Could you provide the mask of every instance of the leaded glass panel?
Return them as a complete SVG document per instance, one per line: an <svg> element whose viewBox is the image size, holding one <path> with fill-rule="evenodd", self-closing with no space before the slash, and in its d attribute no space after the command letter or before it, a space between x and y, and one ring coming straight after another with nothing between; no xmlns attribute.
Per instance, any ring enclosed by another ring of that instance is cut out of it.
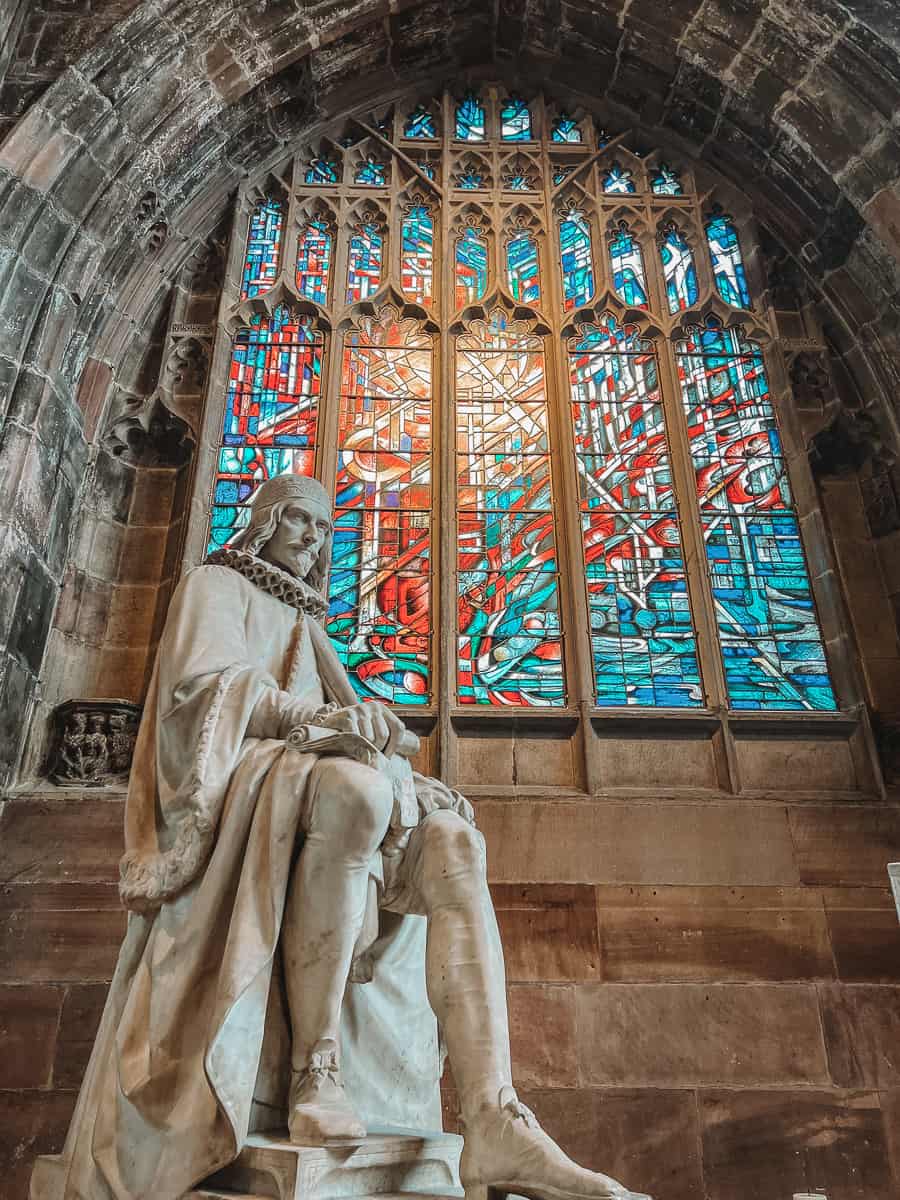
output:
<svg viewBox="0 0 900 1200"><path fill-rule="evenodd" d="M532 139L532 123L530 110L526 102L520 99L510 99L502 107L500 116L501 126L501 138L505 141L528 141Z"/></svg>
<svg viewBox="0 0 900 1200"><path fill-rule="evenodd" d="M675 314L696 304L699 296L698 280L692 252L686 240L676 226L670 225L663 232L663 236L660 242L660 254L668 304L670 313Z"/></svg>
<svg viewBox="0 0 900 1200"><path fill-rule="evenodd" d="M726 330L712 321L678 345L679 372L720 643L730 707L742 710L804 709L833 710L837 705L828 678L827 665L760 348L742 341L738 330Z"/></svg>
<svg viewBox="0 0 900 1200"><path fill-rule="evenodd" d="M514 299L526 304L538 304L540 300L540 281L537 243L531 235L522 234L509 239L506 245L507 275L510 291Z"/></svg>
<svg viewBox="0 0 900 1200"><path fill-rule="evenodd" d="M588 303L594 294L594 279L590 227L583 213L573 209L561 222L559 227L561 262L563 279L564 307L568 310Z"/></svg>
<svg viewBox="0 0 900 1200"><path fill-rule="evenodd" d="M431 304L433 295L434 222L425 205L416 205L411 208L403 221L401 229L401 285L404 291L419 303L427 306Z"/></svg>
<svg viewBox="0 0 900 1200"><path fill-rule="evenodd" d="M457 107L456 116L455 136L459 140L469 142L479 142L485 140L485 109L478 99L470 94L463 99Z"/></svg>
<svg viewBox="0 0 900 1200"><path fill-rule="evenodd" d="M298 244L298 253L295 282L298 293L308 299L320 305L326 305L328 301L329 280L332 250L332 239L327 223L321 220L312 220L301 233Z"/></svg>
<svg viewBox="0 0 900 1200"><path fill-rule="evenodd" d="M360 225L350 237L348 253L348 271L347 302L352 303L367 299L377 291L381 284L384 255L384 240L376 224L368 222Z"/></svg>
<svg viewBox="0 0 900 1200"><path fill-rule="evenodd" d="M255 206L251 216L242 275L241 300L252 299L270 290L278 274L281 242L283 230L283 205L277 200L268 199Z"/></svg>
<svg viewBox="0 0 900 1200"><path fill-rule="evenodd" d="M637 240L623 223L610 240L609 249L614 289L626 305L641 308L649 308L649 303L642 254Z"/></svg>
<svg viewBox="0 0 900 1200"><path fill-rule="evenodd" d="M487 288L487 241L473 228L467 227L456 242L456 306L461 307L476 302L485 295Z"/></svg>
<svg viewBox="0 0 900 1200"><path fill-rule="evenodd" d="M750 296L737 234L732 219L723 213L716 211L706 223L706 234L717 290L726 302L737 307L750 308Z"/></svg>

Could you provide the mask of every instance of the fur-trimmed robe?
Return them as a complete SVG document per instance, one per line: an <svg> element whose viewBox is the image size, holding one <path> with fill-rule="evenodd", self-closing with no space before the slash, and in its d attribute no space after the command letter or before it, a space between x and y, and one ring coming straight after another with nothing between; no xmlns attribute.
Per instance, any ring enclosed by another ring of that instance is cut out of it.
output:
<svg viewBox="0 0 900 1200"><path fill-rule="evenodd" d="M356 696L321 627L310 614L322 601L283 573L239 553L230 566L206 564L190 573L173 597L136 746L127 803L122 895L132 912L93 1051L62 1156L39 1158L32 1177L31 1200L178 1200L186 1190L232 1160L250 1130L284 1123L289 1054L278 947L283 910L298 839L299 802L317 758L284 746L285 733L301 720L313 720L321 703L353 704ZM349 1090L369 1127L440 1128L438 1033L424 990L424 918L377 911L382 868L380 852L372 862L367 948L371 982L349 983L341 1019L344 1071ZM451 806L455 796L437 782L414 777L422 807Z"/></svg>

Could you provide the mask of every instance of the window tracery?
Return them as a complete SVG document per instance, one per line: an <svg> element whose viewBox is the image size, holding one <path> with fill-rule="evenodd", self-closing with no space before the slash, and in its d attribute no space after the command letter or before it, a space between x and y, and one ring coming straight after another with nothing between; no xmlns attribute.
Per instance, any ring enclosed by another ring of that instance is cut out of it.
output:
<svg viewBox="0 0 900 1200"><path fill-rule="evenodd" d="M604 133L584 114L489 89L374 112L299 150L292 168L247 194L234 273L241 303L228 317L230 370L211 494L210 545L223 545L245 519L245 505L262 479L287 471L317 475L335 489L335 535L328 630L360 696L419 708L436 705L439 686L455 705L565 710L578 701L595 708L830 711L836 707L760 343L765 321L740 246L750 226L698 192L689 164L633 152L625 138ZM433 631L450 620L455 626L440 657ZM590 695L571 666L581 655L589 663ZM452 394L438 401L439 378Z"/></svg>

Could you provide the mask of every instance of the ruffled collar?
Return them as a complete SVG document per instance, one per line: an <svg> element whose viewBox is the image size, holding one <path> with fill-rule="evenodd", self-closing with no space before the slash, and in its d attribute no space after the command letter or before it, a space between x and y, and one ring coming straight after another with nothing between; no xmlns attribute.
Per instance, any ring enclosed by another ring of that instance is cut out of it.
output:
<svg viewBox="0 0 900 1200"><path fill-rule="evenodd" d="M226 566L234 570L266 592L298 610L307 614L320 621L326 616L327 604L323 597L304 581L293 576L279 567L245 551L233 548L224 547L208 555L206 562L212 565Z"/></svg>

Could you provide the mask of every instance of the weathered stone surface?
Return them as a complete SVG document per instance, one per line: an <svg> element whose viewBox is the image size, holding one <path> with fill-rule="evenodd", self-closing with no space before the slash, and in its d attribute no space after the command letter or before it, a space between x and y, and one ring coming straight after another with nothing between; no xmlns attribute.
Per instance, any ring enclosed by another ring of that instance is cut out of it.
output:
<svg viewBox="0 0 900 1200"><path fill-rule="evenodd" d="M872 1087L887 1090L900 1087L900 1063L897 1052L900 1041L900 987L832 984L821 986L822 1021L832 1079L840 1087Z"/></svg>
<svg viewBox="0 0 900 1200"><path fill-rule="evenodd" d="M900 857L900 806L817 805L806 807L800 806L790 809L790 822L800 877L803 883L831 885L884 886L887 863Z"/></svg>
<svg viewBox="0 0 900 1200"><path fill-rule="evenodd" d="M785 812L781 807L740 804L714 805L670 803L659 805L601 803L519 802L512 804L486 801L477 805L479 823L487 839L490 878L496 882L570 882L735 885L792 885L799 882Z"/></svg>
<svg viewBox="0 0 900 1200"><path fill-rule="evenodd" d="M895 911L884 909L842 909L829 912L827 917L829 934L839 977L846 982L900 983L900 925Z"/></svg>
<svg viewBox="0 0 900 1200"><path fill-rule="evenodd" d="M697 1112L693 1091L640 1090L577 1088L564 1090L531 1090L521 1093L523 1100L532 1108L546 1129L574 1159L592 1169L608 1173L634 1189L645 1190L657 1200L697 1200L703 1193Z"/></svg>
<svg viewBox="0 0 900 1200"><path fill-rule="evenodd" d="M53 1083L56 1088L64 1089L80 1087L89 1058L107 994L107 988L105 984L74 984L67 989L62 1005L53 1063Z"/></svg>
<svg viewBox="0 0 900 1200"><path fill-rule="evenodd" d="M513 985L508 990L510 1033L516 1085L523 1087L575 1087L577 1080L577 1061L575 1019L575 988L559 986Z"/></svg>
<svg viewBox="0 0 900 1200"><path fill-rule="evenodd" d="M790 1196L795 1193L819 1191L842 1200L886 1200L894 1191L878 1099L875 1094L784 1090L767 1092L708 1092L700 1095L705 1193L709 1200L734 1200L738 1197Z"/></svg>
<svg viewBox="0 0 900 1200"><path fill-rule="evenodd" d="M0 1171L6 1196L11 1200L26 1200L33 1161L37 1155L58 1153L62 1147L76 1099L76 1093L59 1091L48 1092L34 1091L0 1090Z"/></svg>
<svg viewBox="0 0 900 1200"><path fill-rule="evenodd" d="M79 800L44 800L22 799L5 801L0 812L0 882L55 882L69 879L81 882L94 880L111 881L117 877L117 863L122 851L123 837L123 814L122 793L118 792L115 799Z"/></svg>
<svg viewBox="0 0 900 1200"><path fill-rule="evenodd" d="M0 919L0 982L33 981L107 982L111 979L126 924L125 911L102 910L98 911L83 910L75 911L39 910L6 912Z"/></svg>
<svg viewBox="0 0 900 1200"><path fill-rule="evenodd" d="M27 984L0 985L0 1055L3 1063L2 1086L6 1089L47 1087L50 1083L63 992L58 988Z"/></svg>
<svg viewBox="0 0 900 1200"><path fill-rule="evenodd" d="M589 980L599 977L600 963L594 887L574 885L539 885L523 886L496 884L491 889L504 948L508 979L513 982L543 981L547 982Z"/></svg>
<svg viewBox="0 0 900 1200"><path fill-rule="evenodd" d="M583 1085L664 1087L708 1085L755 1086L827 1083L828 1077L815 988L799 985L604 984L579 986L576 993L579 1082Z"/></svg>

